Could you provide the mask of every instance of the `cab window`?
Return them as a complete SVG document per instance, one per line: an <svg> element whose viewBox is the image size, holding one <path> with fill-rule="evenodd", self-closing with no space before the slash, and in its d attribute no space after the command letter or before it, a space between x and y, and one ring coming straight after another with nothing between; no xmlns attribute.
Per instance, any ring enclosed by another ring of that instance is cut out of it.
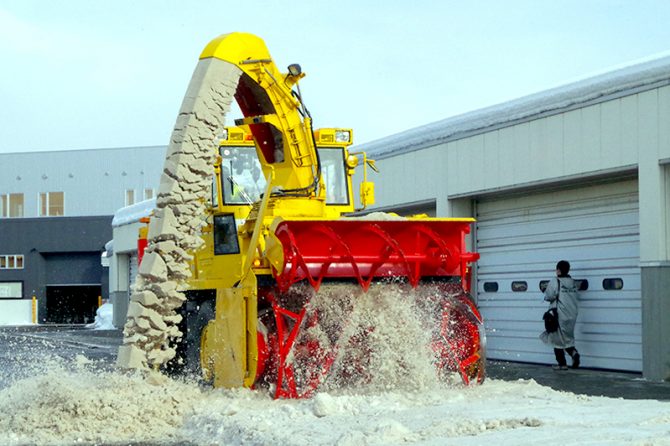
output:
<svg viewBox="0 0 670 446"><path fill-rule="evenodd" d="M214 251L215 255L228 254L235 254L239 253L239 244L234 216L232 213L227 215L218 215L214 217L214 228L213 232L214 240Z"/></svg>
<svg viewBox="0 0 670 446"><path fill-rule="evenodd" d="M223 195L223 202L228 205L243 204L250 204L259 200L262 193L266 187L266 181L261 169L261 165L258 159L255 147L222 147L220 152L222 157L221 176Z"/></svg>
<svg viewBox="0 0 670 446"><path fill-rule="evenodd" d="M323 177L326 189L326 204L341 205L345 205L349 204L349 198L347 188L344 154L344 150L340 148L320 148L318 151L321 164L321 173Z"/></svg>
<svg viewBox="0 0 670 446"><path fill-rule="evenodd" d="M224 205L246 205L251 204L259 200L267 185L255 147L220 147L220 153L222 158L221 177ZM326 205L349 205L349 199L345 167L344 150L340 148L319 148L318 152L321 165L321 173L326 189ZM214 187L212 198L214 203L216 191Z"/></svg>

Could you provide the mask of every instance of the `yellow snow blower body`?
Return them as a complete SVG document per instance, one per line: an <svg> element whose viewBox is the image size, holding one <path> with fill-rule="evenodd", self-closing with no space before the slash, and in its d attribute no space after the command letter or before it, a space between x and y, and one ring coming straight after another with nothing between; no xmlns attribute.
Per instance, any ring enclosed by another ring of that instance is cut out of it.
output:
<svg viewBox="0 0 670 446"><path fill-rule="evenodd" d="M312 119L302 100L298 83L305 75L298 64L289 65L286 73L278 70L263 40L250 34L234 33L220 36L208 44L200 56L201 63L215 61L233 65L241 71L233 95L244 117L224 129L211 147L217 151L211 191L201 235L205 243L192 255L186 302L181 309L183 335L177 346L177 354L167 367L200 373L217 388L268 386L276 397L302 397L311 395L326 378L336 353L315 341L301 341L301 330L318 323L318 315L310 314L309 298L296 291L296 287L310 287L317 294L322 283L341 283L367 291L373 282L394 279L415 288L429 281L445 290L434 338L435 361L439 367L459 374L466 383L484 380L484 337L481 318L468 296L471 265L479 256L466 250L465 238L474 220L392 216L351 218L356 209L352 181L356 168L364 168L359 201L363 208L374 204L374 187L367 179L368 167L377 170L366 154L349 152L353 139L352 130L343 128L312 129ZM293 360L299 353L319 360L306 371L298 371Z"/></svg>

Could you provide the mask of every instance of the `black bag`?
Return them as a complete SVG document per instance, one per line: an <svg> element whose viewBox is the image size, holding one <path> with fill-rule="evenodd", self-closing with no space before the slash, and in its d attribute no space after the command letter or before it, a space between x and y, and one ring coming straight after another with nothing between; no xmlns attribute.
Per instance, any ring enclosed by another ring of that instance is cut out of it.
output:
<svg viewBox="0 0 670 446"><path fill-rule="evenodd" d="M559 323L558 314L557 308L551 308L545 312L543 316L544 323L546 332L550 333L558 331L559 327ZM556 303L558 304L559 299L560 295L560 288L561 286L560 279L557 278L557 292Z"/></svg>
<svg viewBox="0 0 670 446"><path fill-rule="evenodd" d="M558 313L556 308L551 308L544 313L543 317L546 333L550 333L558 331L559 326Z"/></svg>

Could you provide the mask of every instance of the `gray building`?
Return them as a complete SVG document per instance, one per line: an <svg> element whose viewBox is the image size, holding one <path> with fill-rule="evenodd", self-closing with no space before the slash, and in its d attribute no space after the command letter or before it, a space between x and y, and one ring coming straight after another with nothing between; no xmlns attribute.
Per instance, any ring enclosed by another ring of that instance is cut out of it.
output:
<svg viewBox="0 0 670 446"><path fill-rule="evenodd" d="M38 323L83 323L92 322L99 300L108 298L108 272L101 259L106 242L112 239L111 218L117 209L154 196L164 159L165 146L0 154L0 164L4 173L0 178L0 312L23 311L16 301L26 301L24 307L35 297L38 304Z"/></svg>
<svg viewBox="0 0 670 446"><path fill-rule="evenodd" d="M475 296L485 319L489 358L552 364L554 353L537 338L542 329L541 316L547 305L542 301L542 284L554 275L556 261L564 258L572 263L572 277L582 280L581 307L577 328L577 344L585 367L640 371L648 378L670 380L670 298L670 57L628 67L496 106L441 121L356 147L376 159L382 174L373 178L377 183L377 209L407 213L422 212L443 217L475 217L477 221L471 244L482 255L475 272Z"/></svg>
<svg viewBox="0 0 670 446"><path fill-rule="evenodd" d="M101 253L105 244L112 236L111 217L103 216L93 217L67 217L44 219L33 218L19 219L8 219L0 223L2 238L0 245L4 252L20 253L15 255L20 260L20 267L0 269L0 284L14 283L14 298L37 298L39 323L88 323L93 322L99 300L108 298L106 271L101 264Z"/></svg>

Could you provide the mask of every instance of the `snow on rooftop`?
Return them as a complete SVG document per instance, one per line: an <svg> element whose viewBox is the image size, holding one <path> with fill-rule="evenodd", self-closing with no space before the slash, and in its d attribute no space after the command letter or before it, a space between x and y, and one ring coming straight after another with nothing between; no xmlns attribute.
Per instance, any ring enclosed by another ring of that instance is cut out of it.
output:
<svg viewBox="0 0 670 446"><path fill-rule="evenodd" d="M138 222L140 218L147 217L152 212L156 205L156 198L145 200L129 206L123 207L115 212L112 222L112 227L117 227L128 224Z"/></svg>
<svg viewBox="0 0 670 446"><path fill-rule="evenodd" d="M558 112L575 106L633 90L643 90L664 81L670 81L670 55L665 53L659 57L641 62L637 61L608 72L583 79L510 101L448 118L356 146L356 150L364 150L370 155L381 158L416 150L468 135L473 132L484 131L493 127L525 120L539 115Z"/></svg>

